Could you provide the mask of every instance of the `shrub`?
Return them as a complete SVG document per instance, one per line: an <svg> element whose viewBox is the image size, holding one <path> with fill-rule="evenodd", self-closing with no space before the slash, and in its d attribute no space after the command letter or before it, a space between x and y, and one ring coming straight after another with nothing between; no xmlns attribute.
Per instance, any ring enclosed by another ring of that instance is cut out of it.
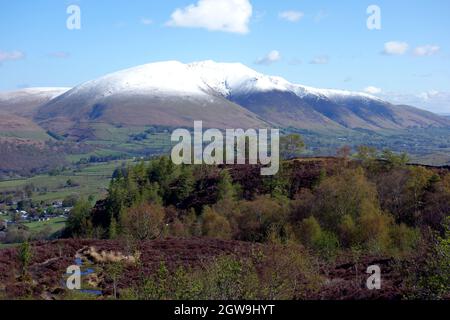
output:
<svg viewBox="0 0 450 320"><path fill-rule="evenodd" d="M337 233L343 218L348 215L354 219L358 219L369 205L374 208L378 208L377 194L375 186L367 180L362 169L357 169L347 169L333 176L327 178L319 185L315 191L315 195L313 211L314 216L318 219L322 227L330 231Z"/></svg>
<svg viewBox="0 0 450 320"><path fill-rule="evenodd" d="M336 257L339 247L339 241L336 235L331 232L327 231L323 231L318 238L314 240L313 245L314 249L319 253L320 257L328 261L333 261Z"/></svg>
<svg viewBox="0 0 450 320"><path fill-rule="evenodd" d="M71 212L70 212L66 226L67 226L66 230L71 236L76 237L90 236L92 232L91 211L92 207L90 203L86 200L80 199L75 205Z"/></svg>
<svg viewBox="0 0 450 320"><path fill-rule="evenodd" d="M434 246L427 256L425 266L420 266L419 274L420 274L416 287L418 292L419 298L426 299L448 299L450 292L450 218L447 218L444 225L446 229L445 236L442 237L438 235L436 236Z"/></svg>
<svg viewBox="0 0 450 320"><path fill-rule="evenodd" d="M349 248L356 244L357 244L357 236L358 230L353 218L349 215L345 215L342 219L340 224L339 227L339 237L341 244L345 247Z"/></svg>
<svg viewBox="0 0 450 320"><path fill-rule="evenodd" d="M382 213L376 208L373 207L371 203L365 202L363 206L364 210L358 220L359 230L359 243L360 243L366 246L366 248L370 248L378 252L382 252L388 248L389 244L389 231L391 226L393 222L391 217L386 214Z"/></svg>
<svg viewBox="0 0 450 320"><path fill-rule="evenodd" d="M412 253L417 246L421 238L419 229L410 228L404 224L393 224L390 229L391 249L393 254L401 257L408 254Z"/></svg>
<svg viewBox="0 0 450 320"><path fill-rule="evenodd" d="M290 244L285 246L272 246L266 254L262 254L259 259L254 260L254 264L258 267L259 279L259 299L278 300L306 299L315 293L321 287L322 279L319 275L308 253L296 244Z"/></svg>
<svg viewBox="0 0 450 320"><path fill-rule="evenodd" d="M297 246L272 246L267 254L257 251L249 258L245 258L233 256L220 256L204 262L202 266L195 269L180 267L175 270L169 270L164 262L161 262L159 269L141 283L134 287L121 290L119 295L123 299L162 300L239 300L274 299L279 300L308 298L320 288L322 280L315 271L308 255Z"/></svg>
<svg viewBox="0 0 450 320"><path fill-rule="evenodd" d="M156 204L142 203L127 210L127 211L121 222L125 233L137 240L148 240L157 238L163 233L165 213L162 206Z"/></svg>
<svg viewBox="0 0 450 320"><path fill-rule="evenodd" d="M232 237L230 224L227 219L216 212L209 206L205 206L202 216L203 223L202 226L202 232L204 236L215 238L224 239L229 239Z"/></svg>
<svg viewBox="0 0 450 320"><path fill-rule="evenodd" d="M287 223L287 220L289 209L285 202L279 201L269 196L261 196L252 201L242 201L238 203L239 211L234 213L239 230L237 238L244 241L263 242L267 239L267 235L272 231L274 226L278 229L280 233L284 233L284 227ZM286 235L280 234L280 239Z"/></svg>
<svg viewBox="0 0 450 320"><path fill-rule="evenodd" d="M300 224L297 231L297 236L300 241L304 244L311 247L315 242L317 240L320 238L322 231L320 226L316 219L312 216L311 217L304 219Z"/></svg>
<svg viewBox="0 0 450 320"><path fill-rule="evenodd" d="M19 248L18 251L18 257L20 264L21 272L21 276L23 277L27 276L29 263L31 262L32 256L31 248L29 242L25 241L27 242L22 243Z"/></svg>

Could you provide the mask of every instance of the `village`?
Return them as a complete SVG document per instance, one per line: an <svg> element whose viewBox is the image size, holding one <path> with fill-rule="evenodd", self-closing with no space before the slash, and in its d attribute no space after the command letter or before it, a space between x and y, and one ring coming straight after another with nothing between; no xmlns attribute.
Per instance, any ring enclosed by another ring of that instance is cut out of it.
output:
<svg viewBox="0 0 450 320"><path fill-rule="evenodd" d="M45 236L50 236L56 231L58 231L63 228L70 212L72 207L62 201L56 201L45 207L34 207L24 208L18 203L14 202L7 208L0 209L0 243L7 243L16 242L16 240L27 240L28 238L35 239L45 238ZM58 227L54 226L58 223Z"/></svg>

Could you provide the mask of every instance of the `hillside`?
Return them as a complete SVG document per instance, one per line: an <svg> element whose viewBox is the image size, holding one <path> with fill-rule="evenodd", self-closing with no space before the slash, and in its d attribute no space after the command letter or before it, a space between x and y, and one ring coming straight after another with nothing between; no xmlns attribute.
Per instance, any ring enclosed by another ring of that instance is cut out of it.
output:
<svg viewBox="0 0 450 320"><path fill-rule="evenodd" d="M157 125L177 127L193 125L194 120L203 120L205 127L212 127L225 128L236 126L245 128L256 127L267 127L264 121L244 108L229 101L211 90L189 66L176 62L166 62L141 66L111 74L76 87L46 104L40 108L36 118L46 128L53 128L53 122L65 123L66 129L76 127L79 123L95 123L100 122L117 125L132 126Z"/></svg>
<svg viewBox="0 0 450 320"><path fill-rule="evenodd" d="M255 128L278 127L303 134L308 146L308 155L333 155L338 148L348 144L353 147L363 144L409 153L420 163L441 165L449 162L447 137L450 131L450 119L410 106L398 106L364 93L314 88L292 83L282 78L262 74L240 63L219 63L207 61L184 64L174 60L143 65L113 73L81 84L72 88L33 88L0 93L0 136L1 140L20 139L20 144L37 141L58 140L71 144L86 143L106 158L117 158L135 156L144 156L166 153L170 148L170 133L174 128L192 127L194 120L203 120L204 127L225 128ZM92 154L82 154L70 156L66 154L57 156L68 160L90 158ZM0 165L13 171L23 171L14 163ZM27 166L41 171L42 164ZM21 157L21 148L15 148L16 157Z"/></svg>
<svg viewBox="0 0 450 320"><path fill-rule="evenodd" d="M21 137L34 138L37 140L41 139L50 138L41 127L36 124L31 120L27 118L13 114L0 111L0 137L7 137L9 136L14 137Z"/></svg>
<svg viewBox="0 0 450 320"><path fill-rule="evenodd" d="M282 175L268 178L257 175L258 166L222 167L174 167L166 157L128 167L123 166L114 173L105 199L93 203L83 199L76 201L59 240L34 242L0 250L0 298L64 299L211 300L250 299L254 300L365 299L448 299L448 231L447 221L450 204L450 173L448 169L405 165L395 156L390 159L365 158L359 162L339 158L293 159L283 163ZM66 290L67 267L77 264L82 272L82 293ZM375 265L382 269L382 286L380 290L367 290L367 267ZM21 242L16 240L29 224L23 222L8 225L4 237L6 244ZM32 258L24 265L21 252L29 252ZM431 229L436 236L430 237Z"/></svg>
<svg viewBox="0 0 450 320"><path fill-rule="evenodd" d="M27 117L29 118L35 115L38 107L46 103L61 94L70 89L68 88L28 88L19 90L6 92L0 92L0 112L5 112Z"/></svg>
<svg viewBox="0 0 450 320"><path fill-rule="evenodd" d="M265 127L269 124L282 128L291 127L299 129L324 130L348 128L368 129L373 130L436 127L450 127L450 120L410 106L397 106L373 96L362 93L334 90L318 89L291 83L282 78L264 75L238 63L219 63L208 61L185 64L175 61L168 61L148 64L121 71L84 83L57 97L39 108L35 118L47 129L60 131L69 130L81 125L99 122L127 126L160 125L177 127L184 126L192 126L194 120L203 120L206 127L226 128L231 127Z"/></svg>
<svg viewBox="0 0 450 320"><path fill-rule="evenodd" d="M85 299L110 299L113 294L113 284L108 277L106 266L89 253L92 248L97 252L107 252L118 257L127 250L125 243L119 241L97 240L61 240L50 242L40 242L33 244L33 260L29 268L31 276L34 282L32 295L35 299L48 300L60 300L70 298L70 294L61 284L61 279L65 276L67 266L73 264L78 258L84 263L82 270L91 270L87 277L89 283L99 294L79 295ZM266 253L284 250L268 245L261 245L244 242L203 238L185 239L172 238L158 241L146 241L139 244L142 264L140 268L133 265L126 266L124 272L127 276L121 276L118 285L122 287L129 287L139 284L139 280L142 275L149 276L158 272L162 261L172 271L181 266L195 269L205 265L207 261L225 257L251 256L257 250ZM310 299L352 300L359 299L400 299L404 291L402 274L393 268L394 261L385 257L368 256L361 258L357 266L350 258L344 257L332 265L324 265L321 276L320 287L317 292L309 292L305 298ZM19 298L29 294L30 288L21 283L15 281L14 270L20 269L20 265L16 259L18 249L0 249L0 298L3 293L10 298ZM364 279L358 279L357 274L364 274L367 266L376 263L382 265L385 272L384 276L385 282L382 291L369 291L363 288ZM266 265L259 265L260 270L270 269L275 261L268 260Z"/></svg>

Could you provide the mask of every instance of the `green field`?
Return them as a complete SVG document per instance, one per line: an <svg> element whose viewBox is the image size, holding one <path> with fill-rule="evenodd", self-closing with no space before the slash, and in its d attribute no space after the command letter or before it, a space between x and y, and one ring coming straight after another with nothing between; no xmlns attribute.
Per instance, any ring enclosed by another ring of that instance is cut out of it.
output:
<svg viewBox="0 0 450 320"><path fill-rule="evenodd" d="M13 138L17 138L33 140L38 140L45 141L51 139L51 137L44 131L0 131L0 137Z"/></svg>
<svg viewBox="0 0 450 320"><path fill-rule="evenodd" d="M29 228L28 230L33 234L38 233L47 229L53 234L57 232L62 230L65 226L67 218L59 217L58 218L54 218L49 220L50 221L34 222L24 223L25 226Z"/></svg>
<svg viewBox="0 0 450 320"><path fill-rule="evenodd" d="M57 218L53 218L48 221L44 221L28 222L23 223L24 226L27 227L31 237L39 235L41 233L46 233L51 237L65 228L66 224L67 218L63 217L59 217ZM20 245L20 243L0 243L0 249L5 248L14 247Z"/></svg>
<svg viewBox="0 0 450 320"><path fill-rule="evenodd" d="M79 170L75 170L65 171L53 176L47 175L40 175L25 179L11 180L0 181L0 193L13 193L18 190L22 190L27 185L33 185L36 190L30 198L35 201L43 201L47 202L51 201L62 200L67 196L75 194L82 197L94 196L95 200L101 199L105 194L114 170L124 164L131 163L131 159L127 161L112 161L108 163L91 164ZM73 186L67 185L68 180L72 180Z"/></svg>

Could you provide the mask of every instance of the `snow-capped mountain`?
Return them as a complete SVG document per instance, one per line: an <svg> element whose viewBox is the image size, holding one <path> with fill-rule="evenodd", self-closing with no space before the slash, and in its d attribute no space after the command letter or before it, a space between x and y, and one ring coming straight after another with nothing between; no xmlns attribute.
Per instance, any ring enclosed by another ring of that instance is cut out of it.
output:
<svg viewBox="0 0 450 320"><path fill-rule="evenodd" d="M82 84L56 97L40 107L35 118L50 129L75 127L81 123L102 122L119 125L141 126L145 125L192 126L194 120L204 120L205 126L222 128L231 127L261 127L272 126L308 129L362 128L367 129L400 129L410 127L450 126L448 119L411 107L395 106L374 96L363 93L313 88L292 83L280 77L264 75L240 63L218 63L211 61L205 61L186 64L175 61L167 61L148 64L116 72Z"/></svg>
<svg viewBox="0 0 450 320"><path fill-rule="evenodd" d="M31 116L35 114L37 107L55 98L71 88L57 87L46 87L44 88L27 88L14 91L0 92L0 111L22 116Z"/></svg>
<svg viewBox="0 0 450 320"><path fill-rule="evenodd" d="M264 75L240 63L217 63L211 60L186 64L176 61L159 62L144 65L116 72L83 84L74 88L68 95L89 94L104 97L117 93L134 93L138 94L145 93L179 95L204 95L212 92L221 94L225 97L233 95L255 92L281 91L294 93L300 97L311 95L333 99L339 99L351 97L364 97L370 99L377 99L376 97L363 93L352 92L339 90L319 89L291 83L280 77ZM51 92L53 88L35 88L34 92L46 93Z"/></svg>

